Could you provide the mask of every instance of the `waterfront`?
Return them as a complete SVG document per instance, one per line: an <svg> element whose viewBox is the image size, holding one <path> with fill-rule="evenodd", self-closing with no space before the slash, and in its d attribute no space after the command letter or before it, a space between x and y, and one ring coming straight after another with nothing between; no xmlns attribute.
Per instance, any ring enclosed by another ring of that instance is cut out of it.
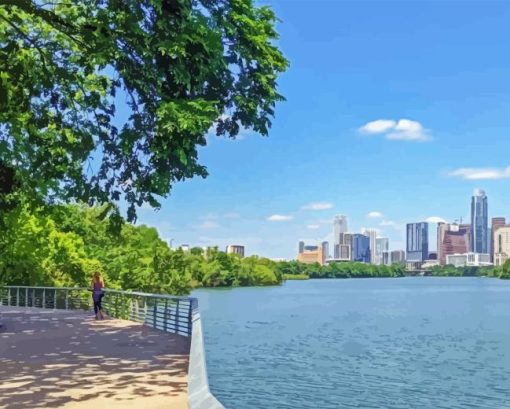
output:
<svg viewBox="0 0 510 409"><path fill-rule="evenodd" d="M366 408L510 408L510 281L485 278L424 278L380 279L315 280L286 282L282 287L221 289L217 290L203 289L193 292L199 299L205 334L208 368L211 390L228 409L294 408L298 409Z"/></svg>

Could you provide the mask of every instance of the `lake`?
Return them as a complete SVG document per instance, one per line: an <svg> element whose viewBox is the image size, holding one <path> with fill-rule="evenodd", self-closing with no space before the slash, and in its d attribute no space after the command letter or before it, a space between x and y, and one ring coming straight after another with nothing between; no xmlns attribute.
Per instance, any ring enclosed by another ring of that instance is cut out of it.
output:
<svg viewBox="0 0 510 409"><path fill-rule="evenodd" d="M419 278L364 279L289 281L279 287L220 289L202 289L192 292L199 299L205 337L209 378L212 392L229 409L273 409L385 408L510 408L510 281L486 278Z"/></svg>

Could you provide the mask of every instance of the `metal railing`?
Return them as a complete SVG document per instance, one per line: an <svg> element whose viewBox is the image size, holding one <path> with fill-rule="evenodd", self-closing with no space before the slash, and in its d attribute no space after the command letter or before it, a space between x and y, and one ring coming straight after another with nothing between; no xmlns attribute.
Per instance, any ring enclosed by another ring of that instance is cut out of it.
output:
<svg viewBox="0 0 510 409"><path fill-rule="evenodd" d="M197 307L197 301L193 298L125 291L104 289L105 295L102 302L103 308L107 315L116 318L129 320L142 323L147 326L168 332L188 336L192 335L192 327L193 309ZM90 311L93 305L91 289L76 287L42 287L2 286L0 290L0 305L22 307L30 307L50 309L79 310Z"/></svg>

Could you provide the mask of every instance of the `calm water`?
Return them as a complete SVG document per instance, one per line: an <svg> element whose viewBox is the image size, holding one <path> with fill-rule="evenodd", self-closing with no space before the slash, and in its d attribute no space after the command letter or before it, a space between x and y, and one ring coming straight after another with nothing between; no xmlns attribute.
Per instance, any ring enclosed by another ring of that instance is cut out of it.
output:
<svg viewBox="0 0 510 409"><path fill-rule="evenodd" d="M481 278L423 278L394 279L318 280L288 282L281 287L222 290L198 290L193 293L199 298L205 333L209 377L212 391L229 409L256 409L398 408L510 408L510 281Z"/></svg>

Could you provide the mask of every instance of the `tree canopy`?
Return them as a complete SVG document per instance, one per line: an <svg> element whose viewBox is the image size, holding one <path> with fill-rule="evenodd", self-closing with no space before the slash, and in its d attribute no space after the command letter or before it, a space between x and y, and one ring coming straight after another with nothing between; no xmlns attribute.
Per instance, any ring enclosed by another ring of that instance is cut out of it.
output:
<svg viewBox="0 0 510 409"><path fill-rule="evenodd" d="M91 204L125 200L128 204L127 218L131 221L136 220L136 207L146 203L158 208L158 198L168 195L174 182L195 176L207 176L207 169L198 162L197 147L206 144L206 135L212 126L217 135L235 138L241 128L248 128L267 136L276 102L284 100L277 90L277 78L289 65L277 47L276 16L268 6L256 7L251 0L64 0L49 2L30 0L1 0L0 5L0 205L5 207L23 197L40 202L81 201ZM124 118L117 114L121 105L130 113Z"/></svg>

